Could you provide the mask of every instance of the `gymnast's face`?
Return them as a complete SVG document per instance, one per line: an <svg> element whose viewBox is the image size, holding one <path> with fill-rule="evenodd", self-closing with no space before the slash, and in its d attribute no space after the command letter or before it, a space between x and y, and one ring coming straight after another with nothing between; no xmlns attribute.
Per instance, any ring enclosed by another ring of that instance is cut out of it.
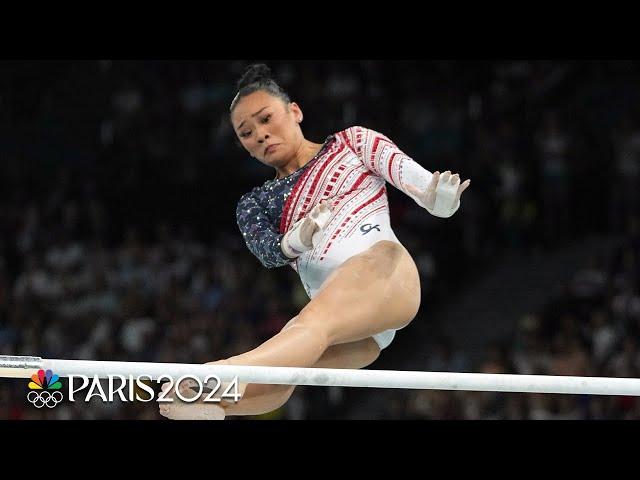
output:
<svg viewBox="0 0 640 480"><path fill-rule="evenodd" d="M274 167L283 167L293 158L302 145L304 139L299 124L302 120L302 113L298 105L294 102L287 104L280 99L264 91L256 91L241 99L236 106L231 115L231 121L235 132L243 147L255 158L267 165Z"/></svg>

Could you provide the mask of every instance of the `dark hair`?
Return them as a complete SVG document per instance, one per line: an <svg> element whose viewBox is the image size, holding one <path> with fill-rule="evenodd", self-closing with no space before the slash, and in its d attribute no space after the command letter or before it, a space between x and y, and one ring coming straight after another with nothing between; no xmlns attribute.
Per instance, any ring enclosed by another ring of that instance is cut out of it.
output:
<svg viewBox="0 0 640 480"><path fill-rule="evenodd" d="M251 64L237 83L238 92L230 106L230 113L233 111L240 99L248 95L257 91L264 91L280 99L287 104L291 102L289 95L275 82L271 76L271 71L267 65L263 64Z"/></svg>

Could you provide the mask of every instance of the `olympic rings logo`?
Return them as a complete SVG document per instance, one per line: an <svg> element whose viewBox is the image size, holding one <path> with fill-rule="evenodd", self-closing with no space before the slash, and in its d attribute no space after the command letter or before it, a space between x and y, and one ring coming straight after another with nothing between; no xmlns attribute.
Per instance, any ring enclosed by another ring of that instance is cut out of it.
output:
<svg viewBox="0 0 640 480"><path fill-rule="evenodd" d="M45 405L49 408L54 408L59 403L63 400L63 394L59 391L50 392L45 390L41 392L34 391L30 391L27 396L28 401L33 404L37 408L43 408Z"/></svg>

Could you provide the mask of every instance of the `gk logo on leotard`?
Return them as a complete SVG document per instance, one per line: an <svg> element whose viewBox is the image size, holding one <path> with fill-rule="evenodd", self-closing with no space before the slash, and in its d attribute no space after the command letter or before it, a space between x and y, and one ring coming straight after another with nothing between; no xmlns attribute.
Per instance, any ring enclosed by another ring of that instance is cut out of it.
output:
<svg viewBox="0 0 640 480"><path fill-rule="evenodd" d="M372 230L375 229L379 232L380 232L379 226L378 224L374 225L369 224L365 224L360 227L360 231L363 232L363 235L366 234Z"/></svg>

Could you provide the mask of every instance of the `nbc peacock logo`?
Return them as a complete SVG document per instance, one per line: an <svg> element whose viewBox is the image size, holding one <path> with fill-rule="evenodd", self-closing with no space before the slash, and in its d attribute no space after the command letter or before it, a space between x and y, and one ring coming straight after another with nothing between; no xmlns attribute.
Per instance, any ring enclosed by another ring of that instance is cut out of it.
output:
<svg viewBox="0 0 640 480"><path fill-rule="evenodd" d="M37 408L42 408L46 406L49 408L53 408L64 399L61 391L62 385L58 375L53 374L51 370L45 370L40 369L37 374L33 374L28 385L30 391L27 395L27 400Z"/></svg>

